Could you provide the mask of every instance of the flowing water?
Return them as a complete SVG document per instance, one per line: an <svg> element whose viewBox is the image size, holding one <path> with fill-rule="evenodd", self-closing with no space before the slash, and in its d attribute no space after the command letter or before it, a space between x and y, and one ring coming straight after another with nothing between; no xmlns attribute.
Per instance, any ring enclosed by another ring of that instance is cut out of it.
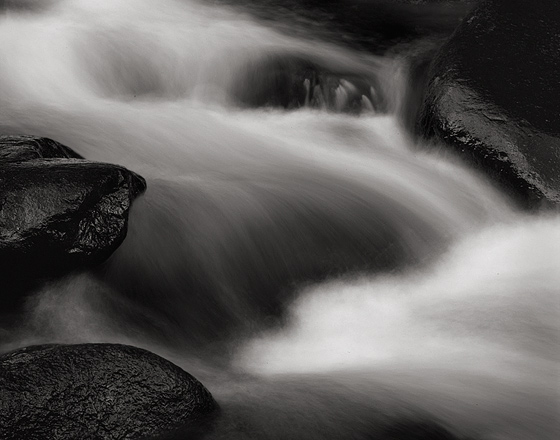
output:
<svg viewBox="0 0 560 440"><path fill-rule="evenodd" d="M509 439L559 439L560 219L556 213L523 214L481 176L440 151L413 139L404 121L414 102L413 60L435 46L437 37L425 35L380 55L351 44L341 35L333 37L307 14L279 14L273 22L275 2L267 2L268 20L244 7L190 0L62 0L6 2L0 17L0 133L33 134L55 138L90 159L121 164L147 177L148 189L131 210L128 238L107 263L94 271L77 274L43 287L27 300L20 324L0 328L1 350L42 342L123 342L145 347L169 358L199 378L215 396L223 410L210 439L378 439L434 438Z"/></svg>

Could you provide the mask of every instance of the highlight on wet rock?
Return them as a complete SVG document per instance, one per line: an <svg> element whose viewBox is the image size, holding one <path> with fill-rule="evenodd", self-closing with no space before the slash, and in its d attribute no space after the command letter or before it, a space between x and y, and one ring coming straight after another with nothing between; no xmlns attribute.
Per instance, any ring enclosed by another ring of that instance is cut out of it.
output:
<svg viewBox="0 0 560 440"><path fill-rule="evenodd" d="M120 166L88 161L67 147L49 139L30 136L0 136L0 197L2 204L0 211L0 255L3 265L0 282L4 288L0 304L10 304L18 300L18 292L39 279L50 278L78 269L98 264L107 259L122 242L126 236L128 215L133 199L146 189L146 183L142 177Z"/></svg>
<svg viewBox="0 0 560 440"><path fill-rule="evenodd" d="M430 81L418 124L419 131L426 137L443 141L470 163L481 169L510 193L522 206L533 207L547 202L560 203L560 108L558 98L560 91L557 79L560 55L554 43L560 36L557 25L560 18L560 7L555 0L542 1L534 8L519 0L492 0L483 2L469 14L438 53L431 70Z"/></svg>

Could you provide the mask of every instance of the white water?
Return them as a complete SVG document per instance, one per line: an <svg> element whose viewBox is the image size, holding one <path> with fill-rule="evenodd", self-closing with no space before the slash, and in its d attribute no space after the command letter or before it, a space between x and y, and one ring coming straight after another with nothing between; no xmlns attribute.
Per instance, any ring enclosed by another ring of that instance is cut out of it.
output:
<svg viewBox="0 0 560 440"><path fill-rule="evenodd" d="M245 366L271 374L361 368L372 365L384 367L396 365L422 367L437 365L462 370L482 371L502 378L534 373L532 367L552 373L556 371L559 354L556 350L559 337L557 323L560 304L555 293L560 280L560 273L556 270L560 255L558 221L554 218L490 227L459 241L433 267L405 275L368 277L350 282L332 282L311 287L293 305L293 321L287 329L251 342ZM545 375L537 380L549 380Z"/></svg>
<svg viewBox="0 0 560 440"><path fill-rule="evenodd" d="M148 178L148 190L131 213L129 237L96 280L85 274L45 289L29 301L28 321L8 346L48 341L121 341L151 347L198 375L224 406L240 404L253 432L243 434L230 427L218 429L214 438L364 438L361 411L393 412L395 398L400 408L422 408L457 433L489 439L554 439L558 433L560 221L557 216L521 215L484 179L460 165L413 144L398 118L405 101L406 59L377 57L318 41L278 33L239 11L204 6L190 1L121 0L91 1L65 0L38 13L6 12L0 19L0 133L34 133L59 140L90 159L122 164ZM249 73L272 57L299 57L336 72L347 72L379 89L386 103L383 115L372 111L374 96L363 96L360 115L336 112L356 87L342 75L330 111L318 108L241 110L236 101L236 90L251 90L256 81ZM232 366L225 373L206 359L190 354L190 346L226 340ZM270 328L267 316L278 308L287 308L286 318ZM316 403L313 391L332 387L330 391ZM381 251L389 263L369 263ZM267 419L276 416L279 426L267 428ZM331 402L350 398L349 408ZM361 275L337 277L364 268ZM319 414L331 407L330 420ZM300 407L306 414L304 423L298 417ZM137 314L145 321L128 323ZM153 345L152 325L159 345Z"/></svg>

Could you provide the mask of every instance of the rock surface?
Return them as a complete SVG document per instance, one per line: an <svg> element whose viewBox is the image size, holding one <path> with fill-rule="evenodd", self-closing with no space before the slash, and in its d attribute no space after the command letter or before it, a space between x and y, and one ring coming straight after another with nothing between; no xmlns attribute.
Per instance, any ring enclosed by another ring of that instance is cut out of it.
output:
<svg viewBox="0 0 560 440"><path fill-rule="evenodd" d="M87 161L82 159L70 149L49 139L26 136L18 137L0 137L0 259L3 264L0 282L4 289L0 304L8 304L19 296L18 289L37 279L56 276L69 271L100 263L109 257L126 237L128 213L133 199L146 188L145 179L120 166Z"/></svg>
<svg viewBox="0 0 560 440"><path fill-rule="evenodd" d="M427 137L442 140L498 181L523 204L530 207L546 202L560 202L560 83L556 77L560 67L560 32L558 25L560 18L560 3L554 0L542 0L537 7L520 0L490 0L483 2L467 17L440 51L431 68L431 77L418 125L420 132Z"/></svg>
<svg viewBox="0 0 560 440"><path fill-rule="evenodd" d="M148 351L130 346L111 344L83 344L79 345L49 345L29 347L0 356L0 438L8 440L130 439L152 438L178 433L184 434L186 438L193 438L192 433L199 430L217 410L218 406L207 389L192 376L168 361Z"/></svg>
<svg viewBox="0 0 560 440"><path fill-rule="evenodd" d="M28 161L29 160L44 158L75 158L82 159L84 158L69 148L51 139L27 135L0 135L0 163Z"/></svg>

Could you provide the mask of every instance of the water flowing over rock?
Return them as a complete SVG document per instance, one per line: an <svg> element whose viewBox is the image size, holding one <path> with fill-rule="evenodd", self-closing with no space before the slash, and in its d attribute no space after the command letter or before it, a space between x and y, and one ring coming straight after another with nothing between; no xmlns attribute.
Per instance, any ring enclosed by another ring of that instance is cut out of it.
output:
<svg viewBox="0 0 560 440"><path fill-rule="evenodd" d="M126 237L128 213L133 199L145 189L145 181L139 176L120 166L86 161L67 147L49 139L26 136L2 136L0 140L0 258L4 264L0 282L5 287L0 303L5 304L15 301L16 292L39 278L56 276L69 271L99 263L108 258Z"/></svg>
<svg viewBox="0 0 560 440"><path fill-rule="evenodd" d="M483 169L526 205L534 205L543 200L560 202L560 89L556 76L560 66L560 53L557 48L560 37L557 24L560 19L560 5L554 0L541 1L535 8L520 0L509 1L493 0L481 3L463 22L439 53L432 67L430 82L419 122L419 128L425 136L441 139L453 147L463 156Z"/></svg>
<svg viewBox="0 0 560 440"><path fill-rule="evenodd" d="M341 34L346 43L364 48L373 53L383 53L394 45L423 37L436 35L445 36L452 33L458 22L472 7L476 0L350 0L344 1L318 0L218 0L216 2L243 6L251 13L262 19L269 21L275 21L280 29L291 34L298 32L297 26L293 25L295 21L303 24L302 29L314 32L327 38L339 39ZM283 17L288 25L281 26L279 17ZM269 14L273 9L274 15Z"/></svg>
<svg viewBox="0 0 560 440"><path fill-rule="evenodd" d="M247 73L242 79L235 84L233 93L235 100L244 106L253 107L278 107L289 109L304 107L317 108L350 113L372 112L385 110L385 103L379 91L379 86L373 75L367 72L337 71L329 68L318 63L295 56L278 54L273 56L268 56L246 67Z"/></svg>
<svg viewBox="0 0 560 440"><path fill-rule="evenodd" d="M560 348L560 212L522 212L490 179L457 158L441 140L428 152L429 142L413 137L433 59L469 11L471 1L437 0L10 0L30 6L6 8L0 16L0 133L44 134L64 143L89 160L113 163L143 173L151 188L134 201L126 238L106 261L93 268L89 256L58 271L65 276L54 278L52 268L30 274L37 287L18 297L0 280L1 295L22 298L18 307L0 307L0 380L4 371L2 353L37 344L123 343L173 355L172 361L202 381L218 403L195 412L203 418L190 425L183 396L145 356L87 354L74 346L31 349L17 355L0 398L0 424L23 422L7 435L22 439L129 437L144 440L560 440L558 372ZM48 158L30 148L30 157L3 163L16 183L36 164L51 179L67 180L60 204L100 187L103 165L74 157ZM33 434L21 431L54 410L66 427ZM26 198L33 207L48 182L46 176ZM36 412L28 417L14 418L16 402ZM50 254L39 261L46 266L61 259ZM18 270L17 261L2 254L0 258ZM534 22L520 33L540 33ZM44 267L22 262L18 282L28 267ZM510 34L511 45L529 37ZM502 9L523 10L517 1ZM115 216L99 215L101 225ZM69 404L58 408L48 400ZM473 56L472 63L490 62Z"/></svg>
<svg viewBox="0 0 560 440"><path fill-rule="evenodd" d="M193 434L218 408L209 391L191 375L172 363L148 351L134 347L114 344L84 344L80 345L49 345L29 347L0 356L0 439L113 439L138 439L180 432L186 438L193 438Z"/></svg>

